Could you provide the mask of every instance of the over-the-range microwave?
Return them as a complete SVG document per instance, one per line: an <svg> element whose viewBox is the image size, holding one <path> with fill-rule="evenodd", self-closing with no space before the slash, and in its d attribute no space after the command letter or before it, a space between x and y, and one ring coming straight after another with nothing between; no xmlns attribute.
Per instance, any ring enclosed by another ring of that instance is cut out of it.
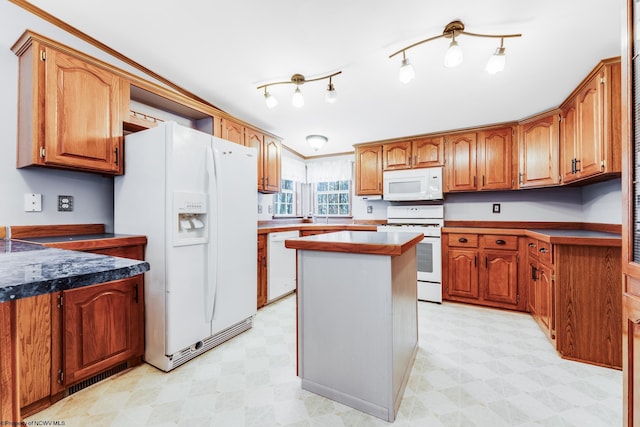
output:
<svg viewBox="0 0 640 427"><path fill-rule="evenodd" d="M431 168L422 168L399 170L383 171L383 199L390 201L438 200L443 200L443 167L433 167Z"/></svg>

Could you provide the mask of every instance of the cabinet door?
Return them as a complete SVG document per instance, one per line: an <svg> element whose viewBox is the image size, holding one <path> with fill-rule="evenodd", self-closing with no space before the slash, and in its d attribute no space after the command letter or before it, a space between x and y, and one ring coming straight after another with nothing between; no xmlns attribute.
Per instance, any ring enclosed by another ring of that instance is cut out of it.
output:
<svg viewBox="0 0 640 427"><path fill-rule="evenodd" d="M412 145L411 141L405 141L401 142L383 144L383 170L390 170L407 169L411 168L412 155L411 150Z"/></svg>
<svg viewBox="0 0 640 427"><path fill-rule="evenodd" d="M264 134L253 129L248 128L246 136L246 146L255 148L257 151L257 185L258 191L264 190L264 174L262 156L263 158L263 152Z"/></svg>
<svg viewBox="0 0 640 427"><path fill-rule="evenodd" d="M20 407L23 408L40 400L49 397L51 389L51 355L51 293L28 298L20 299L15 302L17 317L16 322L20 348Z"/></svg>
<svg viewBox="0 0 640 427"><path fill-rule="evenodd" d="M272 137L265 135L262 160L263 166L264 183L262 191L266 193L276 193L280 192L281 168L281 145L280 141Z"/></svg>
<svg viewBox="0 0 640 427"><path fill-rule="evenodd" d="M382 160L383 150L382 145L374 145L372 146L366 146L356 147L356 160L355 164L356 184L356 194L360 196L367 195L382 195Z"/></svg>
<svg viewBox="0 0 640 427"><path fill-rule="evenodd" d="M432 137L419 139L413 141L412 151L413 159L412 164L414 168L436 167L444 165L444 137L439 136L437 137Z"/></svg>
<svg viewBox="0 0 640 427"><path fill-rule="evenodd" d="M483 299L489 301L502 304L517 305L519 301L518 282L518 256L517 252L493 251L481 251L482 265L480 271L480 283L482 283L484 292Z"/></svg>
<svg viewBox="0 0 640 427"><path fill-rule="evenodd" d="M46 47L44 107L44 164L56 165L73 168L114 173L122 173L121 163L123 132L122 125L126 112L128 116L128 85L122 78L70 56Z"/></svg>
<svg viewBox="0 0 640 427"><path fill-rule="evenodd" d="M478 163L480 171L480 181L477 187L481 190L498 190L511 189L513 186L513 175L512 171L513 155L512 141L513 131L511 127L503 128L485 131L479 133L478 155Z"/></svg>
<svg viewBox="0 0 640 427"><path fill-rule="evenodd" d="M520 187L548 186L558 184L559 178L558 166L559 148L559 121L557 113L520 126L519 139L520 137L519 150L520 157L519 166L520 177L519 182Z"/></svg>
<svg viewBox="0 0 640 427"><path fill-rule="evenodd" d="M144 350L142 275L131 278L67 291L63 291L64 369L64 381L67 386L92 376L104 370L142 354Z"/></svg>
<svg viewBox="0 0 640 427"><path fill-rule="evenodd" d="M537 261L533 259L528 259L527 283L527 294L528 298L527 303L527 309L532 316L537 317L537 298L536 291L537 287L538 269L538 265Z"/></svg>
<svg viewBox="0 0 640 427"><path fill-rule="evenodd" d="M576 172L577 168L577 146L578 142L577 127L577 108L575 98L562 108L562 118L560 124L560 169L561 179L563 183L571 182L577 178Z"/></svg>
<svg viewBox="0 0 640 427"><path fill-rule="evenodd" d="M453 249L449 249L447 260L448 264L447 273L447 280L446 292L449 296L475 299L479 299L478 274L478 252L475 250Z"/></svg>
<svg viewBox="0 0 640 427"><path fill-rule="evenodd" d="M476 159L477 137L476 133L466 133L447 137L446 141L447 160L446 167L446 185L447 191L472 191L477 189Z"/></svg>
<svg viewBox="0 0 640 427"><path fill-rule="evenodd" d="M221 138L241 145L245 145L245 129L243 125L234 121L224 118L220 119L221 127Z"/></svg>
<svg viewBox="0 0 640 427"><path fill-rule="evenodd" d="M577 97L578 127L578 147L576 171L581 178L594 175L601 172L601 163L603 159L604 142L602 129L603 123L603 92L602 87L605 77L605 73L604 69L589 81Z"/></svg>
<svg viewBox="0 0 640 427"><path fill-rule="evenodd" d="M555 327L554 298L554 290L553 271L547 266L543 264L539 264L537 286L536 294L537 310L538 317L540 321L546 329L547 334L553 339L555 339L555 335L554 331Z"/></svg>

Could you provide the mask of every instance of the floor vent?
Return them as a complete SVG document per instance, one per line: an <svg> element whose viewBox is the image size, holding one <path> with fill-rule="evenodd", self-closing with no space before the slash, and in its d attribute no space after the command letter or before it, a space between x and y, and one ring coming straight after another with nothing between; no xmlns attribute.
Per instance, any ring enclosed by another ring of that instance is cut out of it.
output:
<svg viewBox="0 0 640 427"><path fill-rule="evenodd" d="M66 394L68 396L73 394L79 391L103 380L127 369L129 363L125 362L108 370L96 375L85 380L68 388Z"/></svg>
<svg viewBox="0 0 640 427"><path fill-rule="evenodd" d="M201 354L251 328L253 323L253 316L252 316L215 335L203 340L199 346L192 346L191 348L187 348L173 355L173 356L169 370L175 368L183 364Z"/></svg>

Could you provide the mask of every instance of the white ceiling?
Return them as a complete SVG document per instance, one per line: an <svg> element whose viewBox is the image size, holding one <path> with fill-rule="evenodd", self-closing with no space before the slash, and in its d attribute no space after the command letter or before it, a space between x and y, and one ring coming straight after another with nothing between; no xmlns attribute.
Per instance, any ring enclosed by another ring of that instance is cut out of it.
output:
<svg viewBox="0 0 640 427"><path fill-rule="evenodd" d="M202 0L115 0L98 2L82 0L30 0L35 5L233 115L282 137L285 145L306 156L352 151L352 144L521 119L559 105L600 59L621 54L623 0L327 0L323 1L275 0L208 1ZM466 57L462 66L447 70L441 63L449 41L443 38L414 48L406 53L416 70L416 80L404 86L397 77L401 56L388 59L389 54L422 39L441 34L446 24L455 19L461 19L470 33L523 33L522 38L506 39L507 66L504 72L489 76L484 70L485 62L498 45L497 40L464 36L457 37ZM327 81L308 83L301 87L306 101L302 110L290 105L293 85L274 86L270 90L281 102L273 111L266 108L259 84L288 79L297 72L308 79L340 70L342 74L333 79L340 100L332 105L323 101ZM316 153L304 141L306 134L325 134L330 142Z"/></svg>

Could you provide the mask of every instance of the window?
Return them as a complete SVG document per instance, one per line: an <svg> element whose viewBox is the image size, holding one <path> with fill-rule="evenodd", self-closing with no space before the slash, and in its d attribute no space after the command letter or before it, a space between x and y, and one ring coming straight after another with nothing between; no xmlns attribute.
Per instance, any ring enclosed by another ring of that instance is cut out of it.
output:
<svg viewBox="0 0 640 427"><path fill-rule="evenodd" d="M296 200L295 184L293 180L282 180L281 181L281 191L274 196L274 215L279 216L291 216L295 214Z"/></svg>
<svg viewBox="0 0 640 427"><path fill-rule="evenodd" d="M335 181L327 181L317 182L315 186L316 191L315 198L315 212L319 215L326 215L335 216L339 215L344 216L350 215L350 180L337 180Z"/></svg>

